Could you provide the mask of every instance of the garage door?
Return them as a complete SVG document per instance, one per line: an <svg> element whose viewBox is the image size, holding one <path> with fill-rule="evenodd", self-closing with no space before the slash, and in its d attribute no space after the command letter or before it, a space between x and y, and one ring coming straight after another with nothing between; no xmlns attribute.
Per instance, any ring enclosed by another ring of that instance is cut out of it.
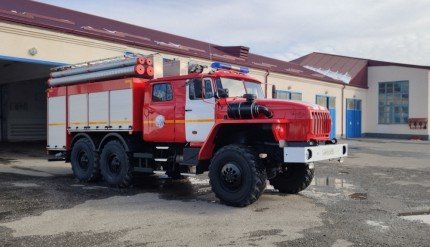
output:
<svg viewBox="0 0 430 247"><path fill-rule="evenodd" d="M45 79L34 81L16 82L14 83L4 84L2 92L3 96L3 123L4 133L7 141L27 141L46 140L46 101L45 92L46 88Z"/></svg>

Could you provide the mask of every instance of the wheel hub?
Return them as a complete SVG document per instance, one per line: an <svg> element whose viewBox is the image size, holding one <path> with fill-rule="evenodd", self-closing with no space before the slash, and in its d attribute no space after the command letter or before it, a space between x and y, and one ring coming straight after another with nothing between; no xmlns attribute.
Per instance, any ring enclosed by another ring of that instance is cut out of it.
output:
<svg viewBox="0 0 430 247"><path fill-rule="evenodd" d="M109 167L109 171L114 174L119 174L119 173L121 169L121 162L116 155L114 155L110 157L108 165Z"/></svg>
<svg viewBox="0 0 430 247"><path fill-rule="evenodd" d="M85 151L81 151L79 154L78 163L80 168L84 170L87 170L89 166L89 161L87 153Z"/></svg>
<svg viewBox="0 0 430 247"><path fill-rule="evenodd" d="M233 189L237 189L241 184L241 172L239 168L236 164L232 163L227 163L222 167L221 172L221 177L223 182L228 188Z"/></svg>

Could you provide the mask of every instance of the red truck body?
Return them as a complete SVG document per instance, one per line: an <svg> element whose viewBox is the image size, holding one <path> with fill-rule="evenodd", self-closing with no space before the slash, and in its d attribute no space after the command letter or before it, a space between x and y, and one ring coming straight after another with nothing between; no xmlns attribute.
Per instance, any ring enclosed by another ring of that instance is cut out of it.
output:
<svg viewBox="0 0 430 247"><path fill-rule="evenodd" d="M259 156L252 156L265 164L265 174L275 177L285 171L289 162L308 164L314 161L343 157L347 154L346 145L326 145L336 143L336 140L329 140L331 116L326 108L303 102L262 98L261 82L239 71L222 68L206 73L192 73L185 75L153 79L148 76L128 77L95 81L89 81L53 86L48 89L48 151L71 162L75 175L89 181L94 178L91 175L101 169L103 177L111 184L124 185L124 179L109 181L103 173L103 166L110 167L106 173L112 172L112 167L117 166L119 177L125 163L135 168L131 171L153 171L161 169L170 174L178 174L186 168L197 167L195 172L200 173L209 170L211 165L216 167L216 158L227 147L253 153ZM228 163L219 172L240 174L244 172L238 165L232 168L232 163ZM129 159L120 159L121 155L116 155L119 142ZM89 162L93 170L87 177L80 174ZM66 77L55 78L51 81L71 81L76 80L72 74L71 80ZM93 78L104 72L97 72L97 68L106 66L98 65L89 76ZM153 67L140 65L140 75ZM111 154L104 155L111 149L117 150ZM229 205L237 205L230 201Z"/></svg>

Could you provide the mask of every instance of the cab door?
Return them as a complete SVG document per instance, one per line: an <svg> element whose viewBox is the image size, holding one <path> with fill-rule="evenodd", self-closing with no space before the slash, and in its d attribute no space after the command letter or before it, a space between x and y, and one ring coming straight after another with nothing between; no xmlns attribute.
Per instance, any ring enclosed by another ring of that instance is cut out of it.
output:
<svg viewBox="0 0 430 247"><path fill-rule="evenodd" d="M171 82L157 82L152 84L148 84L145 91L143 113L143 131L144 135L143 138L145 141L160 142L174 142L175 138L175 98L173 92L173 86Z"/></svg>
<svg viewBox="0 0 430 247"><path fill-rule="evenodd" d="M215 122L215 101L213 84L211 78L197 78L188 80L186 89L185 122L186 142L204 142L209 134L209 133Z"/></svg>

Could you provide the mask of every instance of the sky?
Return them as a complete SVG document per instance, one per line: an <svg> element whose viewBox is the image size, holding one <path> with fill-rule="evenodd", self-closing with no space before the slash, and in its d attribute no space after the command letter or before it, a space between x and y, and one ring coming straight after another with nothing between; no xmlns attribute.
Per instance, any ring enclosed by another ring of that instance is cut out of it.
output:
<svg viewBox="0 0 430 247"><path fill-rule="evenodd" d="M241 45L250 47L250 52L289 61L312 52L320 52L357 57L412 64L430 65L430 0L302 0L220 0L214 1L168 0L39 0L38 1L97 15L162 31L220 45L229 46Z"/></svg>

